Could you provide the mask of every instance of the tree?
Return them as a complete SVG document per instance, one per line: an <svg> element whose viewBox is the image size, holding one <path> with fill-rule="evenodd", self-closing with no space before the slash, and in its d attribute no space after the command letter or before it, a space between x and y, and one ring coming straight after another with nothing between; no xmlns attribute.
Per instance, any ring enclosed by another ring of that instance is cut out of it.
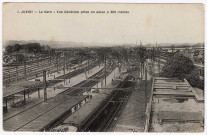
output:
<svg viewBox="0 0 207 135"><path fill-rule="evenodd" d="M189 58L184 56L180 54L177 54L173 57L169 58L164 66L160 75L160 76L164 77L175 78L173 77L177 78L182 79L186 78L192 87L196 87L202 89L204 89L204 81L200 79L199 72L199 70L195 67L193 63Z"/></svg>
<svg viewBox="0 0 207 135"><path fill-rule="evenodd" d="M175 77L183 80L187 75L191 74L191 73L194 69L195 67L193 63L189 58L184 56L180 54L177 54L173 57L171 57L167 60L165 65L164 66L160 75L164 77L174 78Z"/></svg>
<svg viewBox="0 0 207 135"><path fill-rule="evenodd" d="M12 47L13 49L12 45L8 45L8 47L7 45L5 51L9 54L13 52Z"/></svg>
<svg viewBox="0 0 207 135"><path fill-rule="evenodd" d="M189 81L189 82L192 86L196 86L197 84L197 80L199 80L199 71L196 69L195 69L191 72L192 73L186 76Z"/></svg>
<svg viewBox="0 0 207 135"><path fill-rule="evenodd" d="M13 52L19 52L22 48L19 44L15 44L13 47Z"/></svg>
<svg viewBox="0 0 207 135"><path fill-rule="evenodd" d="M10 45L6 46L6 52L9 53L13 53L18 52L22 49L21 45L17 44L13 45Z"/></svg>
<svg viewBox="0 0 207 135"><path fill-rule="evenodd" d="M25 61L26 59L24 55L22 54L18 54L17 56L18 60L17 63L20 62L21 63Z"/></svg>
<svg viewBox="0 0 207 135"><path fill-rule="evenodd" d="M191 73L192 74L187 75L186 78L192 87L198 87L196 88L204 89L204 81L200 79L199 73L199 69L195 68Z"/></svg>

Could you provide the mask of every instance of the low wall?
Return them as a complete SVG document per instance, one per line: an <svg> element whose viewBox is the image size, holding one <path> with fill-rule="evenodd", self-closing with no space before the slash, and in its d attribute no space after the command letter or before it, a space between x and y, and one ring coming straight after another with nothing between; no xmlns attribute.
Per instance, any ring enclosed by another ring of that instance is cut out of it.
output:
<svg viewBox="0 0 207 135"><path fill-rule="evenodd" d="M150 123L149 124L150 118L150 116L152 108L152 101L153 103L152 99L153 97L154 83L155 81L153 76L153 78L152 85L150 99L148 104L147 102L147 105L145 115L146 115L145 126L144 132L148 132L149 131L149 127Z"/></svg>

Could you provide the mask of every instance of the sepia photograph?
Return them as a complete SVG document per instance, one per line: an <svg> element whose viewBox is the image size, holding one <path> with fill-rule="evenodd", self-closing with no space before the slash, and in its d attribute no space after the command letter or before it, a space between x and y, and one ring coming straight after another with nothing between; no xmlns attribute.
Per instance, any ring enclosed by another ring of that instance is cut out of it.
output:
<svg viewBox="0 0 207 135"><path fill-rule="evenodd" d="M204 25L204 13L205 5L201 3L90 3L51 2L3 2L2 7L2 118L2 129L4 133L13 132L104 132L179 133L204 133L204 120L205 116L204 105L205 101L204 88L204 54L205 50Z"/></svg>

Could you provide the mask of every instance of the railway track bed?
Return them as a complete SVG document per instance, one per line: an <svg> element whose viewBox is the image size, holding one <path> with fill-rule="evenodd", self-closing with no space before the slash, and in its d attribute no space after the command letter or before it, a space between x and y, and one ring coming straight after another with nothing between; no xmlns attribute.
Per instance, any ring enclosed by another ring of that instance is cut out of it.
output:
<svg viewBox="0 0 207 135"><path fill-rule="evenodd" d="M125 91L120 90L116 91L113 91L112 96L113 97L107 105L103 108L101 113L99 113L97 117L93 121L84 131L97 132L103 132L107 130L111 125L114 119L116 119L116 116L117 114L123 106L126 101L130 95L130 91ZM131 82L127 81L126 81L122 84L124 85L120 88L127 88L131 86Z"/></svg>

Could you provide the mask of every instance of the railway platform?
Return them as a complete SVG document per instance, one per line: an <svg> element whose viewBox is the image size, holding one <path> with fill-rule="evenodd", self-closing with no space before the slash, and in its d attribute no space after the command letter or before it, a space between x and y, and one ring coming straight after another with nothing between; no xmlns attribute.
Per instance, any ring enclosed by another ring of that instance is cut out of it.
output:
<svg viewBox="0 0 207 135"><path fill-rule="evenodd" d="M69 111L72 111L70 110L74 107L78 108L75 106L78 105L87 98L89 97L87 96L77 96L73 97L66 95L60 95L58 96L57 96L48 100L47 102L43 102L29 109L25 110L17 115L14 115L14 116L4 120L3 123L3 127L5 131L20 131L24 130L29 131L36 131L40 130L50 123L51 122L57 119Z"/></svg>
<svg viewBox="0 0 207 135"><path fill-rule="evenodd" d="M20 107L14 108L9 108L9 109L8 113L4 113L3 118L5 120L11 117L20 113L25 110L29 109L43 102L43 94L44 90L42 89L39 90L40 94L40 97L38 97L38 93L37 91L30 94L29 97L26 97L28 102L28 104L26 104ZM64 86L68 87L72 87L81 82L85 80L85 73L82 73L78 75L77 76L70 79L70 83L68 83ZM56 89L55 91L53 87L50 88L47 88L47 95L48 99L53 97L57 95L59 93L65 90L66 89ZM99 71L104 67L102 66L96 66L95 68L91 69L91 71L92 72L88 73L88 77L92 76L93 75ZM55 86L63 85L63 82L56 84ZM68 79L65 80L68 81ZM29 82L32 83L32 82L33 81ZM21 94L20 96L22 96Z"/></svg>
<svg viewBox="0 0 207 135"><path fill-rule="evenodd" d="M56 125L52 125L58 121L64 120L64 118L77 110L90 99L88 95L85 96L83 95L78 96L78 95L73 96L64 94L59 94L53 98L49 98L47 102L42 102L36 101L39 103L35 104L31 104L34 106L28 106L21 110L15 114L11 115L4 119L3 124L4 122L4 130L9 131L42 131L47 130ZM91 76L95 75L97 71L98 72L104 67L102 66L99 67L97 66L95 71L91 72L90 75ZM14 121L18 121L19 122L14 124ZM84 73L82 78L84 78L85 74ZM112 66L111 69L113 69Z"/></svg>
<svg viewBox="0 0 207 135"><path fill-rule="evenodd" d="M135 85L134 90L131 95L120 117L118 118L114 128L110 130L112 130L112 132L144 132L145 121L146 117L145 119L146 102L150 101L149 100L149 94L151 89L151 85L147 85L146 88L147 93L145 93L145 85L139 85L144 83L140 81L137 81L137 84ZM149 80L148 82L150 82ZM146 97L147 95L147 99Z"/></svg>

